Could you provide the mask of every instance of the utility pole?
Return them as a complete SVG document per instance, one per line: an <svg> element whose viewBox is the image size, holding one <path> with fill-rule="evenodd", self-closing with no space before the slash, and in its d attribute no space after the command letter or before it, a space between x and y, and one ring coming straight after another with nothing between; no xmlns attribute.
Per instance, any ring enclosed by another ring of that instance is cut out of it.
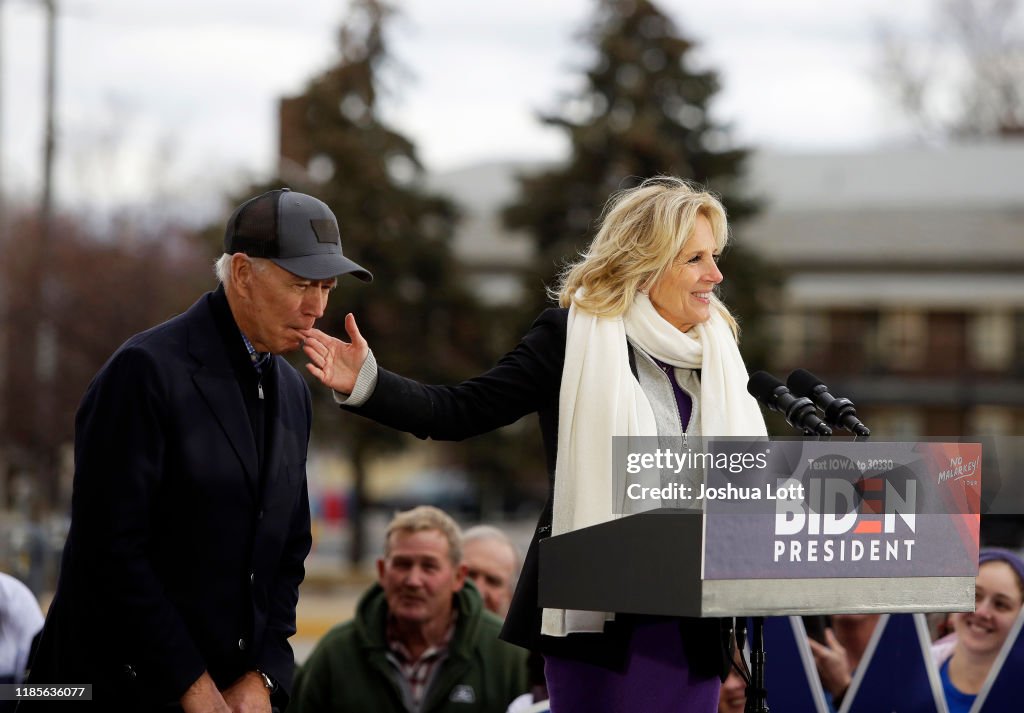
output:
<svg viewBox="0 0 1024 713"><path fill-rule="evenodd" d="M4 192L3 167L4 150L3 139L4 134L3 127L3 84L2 80L3 76L3 0L0 0L0 238L6 237L6 197ZM2 294L0 294L0 314L3 314ZM2 376L0 376L0 386L2 386Z"/></svg>
<svg viewBox="0 0 1024 713"><path fill-rule="evenodd" d="M58 336L55 324L54 273L45 266L53 253L54 214L53 205L53 179L56 145L57 0L41 0L46 13L45 60L45 102L42 188L39 208L40 232L36 247L35 266L32 283L37 293L38 318L35 345L35 384L36 406L34 436L39 487L46 502L57 496L57 456L53 422L55 399Z"/></svg>
<svg viewBox="0 0 1024 713"><path fill-rule="evenodd" d="M0 269L0 510L6 509L8 501L7 486L8 467L7 460L8 431L7 426L8 394L7 390L10 354L9 349L10 340L9 336L10 322L8 316L6 291L8 290L6 276ZM3 0L0 0L0 252L5 248L7 239L7 220L4 178L4 165L3 86Z"/></svg>
<svg viewBox="0 0 1024 713"><path fill-rule="evenodd" d="M55 124L56 74L57 56L57 13L56 0L42 0L46 11L45 121L44 136L44 166L41 207L41 218L43 222L43 247L49 247L53 197L52 181L56 145Z"/></svg>

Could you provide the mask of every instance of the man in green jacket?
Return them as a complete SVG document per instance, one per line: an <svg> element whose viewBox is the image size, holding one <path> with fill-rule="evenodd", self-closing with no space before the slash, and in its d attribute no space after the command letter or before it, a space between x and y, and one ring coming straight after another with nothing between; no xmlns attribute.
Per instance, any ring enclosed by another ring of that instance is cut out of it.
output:
<svg viewBox="0 0 1024 713"><path fill-rule="evenodd" d="M388 526L384 557L378 561L378 582L361 599L354 619L336 626L322 638L298 674L289 713L503 713L514 698L526 691L526 651L497 640L502 622L484 608L479 592L466 579L466 568L461 561L461 534L455 522L438 508L423 506L398 514Z"/></svg>

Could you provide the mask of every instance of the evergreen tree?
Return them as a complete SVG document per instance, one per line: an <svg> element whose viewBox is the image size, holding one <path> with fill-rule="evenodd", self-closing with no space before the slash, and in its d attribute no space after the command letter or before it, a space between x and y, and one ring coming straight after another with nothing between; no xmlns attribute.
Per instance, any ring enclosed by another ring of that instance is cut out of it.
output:
<svg viewBox="0 0 1024 713"><path fill-rule="evenodd" d="M491 357L488 321L466 285L449 247L458 213L447 199L426 193L420 186L423 170L412 143L381 120L379 108L380 72L389 59L385 27L394 10L381 0L355 0L339 34L340 57L337 63L311 81L303 93L282 103L282 177L254 191L285 185L320 198L332 208L338 218L344 252L375 274L370 285L348 278L341 279L324 318L317 324L326 332L345 339L344 315L351 310L383 367L432 383L448 382L474 372ZM338 410L323 388L313 390L323 401L316 424L328 443L342 441L354 471L351 561L358 564L365 551L363 523L367 466L370 458L405 447L412 438Z"/></svg>
<svg viewBox="0 0 1024 713"><path fill-rule="evenodd" d="M564 100L560 111L540 117L545 124L565 129L570 143L570 157L564 165L520 179L520 198L503 213L508 228L529 230L537 242L537 269L528 276L529 312L534 314L544 305L541 284L552 285L561 266L574 259L594 235L601 209L612 192L637 185L642 179L664 173L695 181L722 196L733 227L758 209L755 202L742 194L738 184L747 150L731 146L727 127L713 121L709 104L720 87L715 72L693 68L693 42L681 35L672 20L651 0L598 0L596 17L583 36L594 50L579 90ZM722 260L724 299L742 322L744 355L754 363L764 362L764 342L757 336L760 291L771 283L766 269L738 243L731 244Z"/></svg>

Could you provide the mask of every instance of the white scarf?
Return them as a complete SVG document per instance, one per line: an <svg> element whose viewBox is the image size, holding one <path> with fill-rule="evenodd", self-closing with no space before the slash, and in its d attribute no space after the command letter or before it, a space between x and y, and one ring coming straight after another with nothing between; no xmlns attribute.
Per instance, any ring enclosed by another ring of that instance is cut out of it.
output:
<svg viewBox="0 0 1024 713"><path fill-rule="evenodd" d="M661 317L645 294L639 293L624 317L602 318L571 306L569 311L565 355L559 399L559 419L554 490L552 536L612 520L612 436L658 436L657 427L651 405L630 368L626 337L653 358L684 369L700 369L700 434L707 436L767 436L758 403L745 391L748 376L733 333L717 306L713 307L710 319L684 334ZM600 632L612 613L554 609L543 609L542 634L560 636L575 632Z"/></svg>

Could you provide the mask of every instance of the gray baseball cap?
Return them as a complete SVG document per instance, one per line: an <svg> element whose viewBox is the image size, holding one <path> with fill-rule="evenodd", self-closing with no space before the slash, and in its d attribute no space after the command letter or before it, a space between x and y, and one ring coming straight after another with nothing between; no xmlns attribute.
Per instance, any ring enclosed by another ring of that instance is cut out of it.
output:
<svg viewBox="0 0 1024 713"><path fill-rule="evenodd" d="M364 282L372 281L372 274L353 261L343 255L340 234L336 217L325 203L311 196L281 188L254 197L236 208L227 223L224 239L224 252L230 254L241 252L252 257L267 258L284 269L306 279L321 280L350 273Z"/></svg>

